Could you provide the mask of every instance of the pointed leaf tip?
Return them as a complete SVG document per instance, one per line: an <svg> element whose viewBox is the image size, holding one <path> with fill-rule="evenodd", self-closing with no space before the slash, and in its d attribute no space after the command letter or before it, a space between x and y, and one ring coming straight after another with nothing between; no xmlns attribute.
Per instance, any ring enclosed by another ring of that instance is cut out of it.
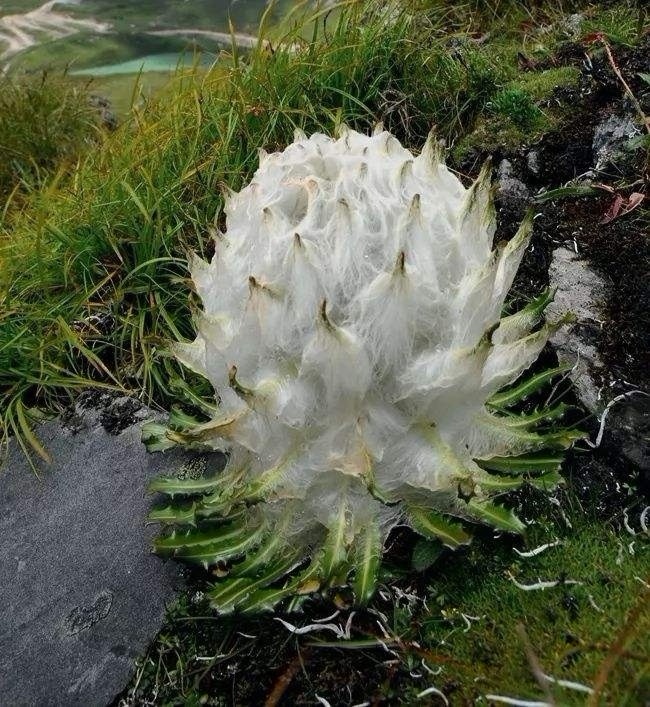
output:
<svg viewBox="0 0 650 707"><path fill-rule="evenodd" d="M463 545L468 545L471 541L471 537L465 530L461 524L449 520L442 515L426 508L410 506L407 511L407 515L414 530L425 537L439 540L444 545L454 550Z"/></svg>
<svg viewBox="0 0 650 707"><path fill-rule="evenodd" d="M513 511L502 506L487 501L483 501L473 498L468 501L467 506L470 513L480 521L497 529L517 534L522 534L526 528L525 524L515 515Z"/></svg>

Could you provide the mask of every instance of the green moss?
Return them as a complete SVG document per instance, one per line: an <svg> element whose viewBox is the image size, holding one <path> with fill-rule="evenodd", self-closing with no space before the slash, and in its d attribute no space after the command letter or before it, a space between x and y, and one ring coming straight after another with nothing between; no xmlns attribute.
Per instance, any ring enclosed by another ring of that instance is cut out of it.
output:
<svg viewBox="0 0 650 707"><path fill-rule="evenodd" d="M501 91L496 94L476 121L472 131L462 136L454 146L453 153L454 160L461 161L469 154L478 148L482 152L500 149L513 149L523 144L528 144L538 139L546 132L556 127L570 110L570 106L566 107L549 100L556 89L575 85L579 77L579 71L576 67L569 66L537 71L519 73L516 78L507 82Z"/></svg>
<svg viewBox="0 0 650 707"><path fill-rule="evenodd" d="M577 681L592 687L616 638L621 635L628 614L638 602L645 601L645 607L630 630L626 646L629 653L620 658L605 687L608 700L638 695L648 667L648 646L645 640L650 630L650 594L642 581L650 572L650 547L646 538L637 537L630 553L631 536L621 537L598 524L581 521L580 528L560 536L562 544L531 558L522 558L513 552L501 550L495 557L484 543L477 543L462 560L458 559L447 565L439 563L439 575L431 586L428 601L431 615L424 617L416 636L423 646L453 659L453 673L460 678L462 699L474 699L487 692L540 700L544 696L535 680L517 625L521 624L545 673L559 679ZM584 704L584 694L551 686L558 705ZM531 533L528 544L530 548L556 540L555 536L538 530ZM560 582L556 587L527 591L520 589L513 580L525 585L533 585L540 581ZM466 622L463 615L481 618Z"/></svg>
<svg viewBox="0 0 650 707"><path fill-rule="evenodd" d="M512 88L517 88L527 93L533 101L538 101L549 98L557 88L563 87L574 86L578 83L580 72L578 68L574 66L565 66L538 71L532 71L519 74L517 78L510 82L508 86Z"/></svg>

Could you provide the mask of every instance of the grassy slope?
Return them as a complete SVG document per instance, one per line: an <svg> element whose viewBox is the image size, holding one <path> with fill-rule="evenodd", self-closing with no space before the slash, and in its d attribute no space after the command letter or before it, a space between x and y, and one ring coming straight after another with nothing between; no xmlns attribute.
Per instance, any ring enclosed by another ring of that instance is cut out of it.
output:
<svg viewBox="0 0 650 707"><path fill-rule="evenodd" d="M560 118L545 110L542 122L524 117L559 82L573 82L576 72L553 69L519 75L516 52L543 59L562 37L562 32L534 34L528 12L515 2L500 5L496 18L466 8L453 13L435 2L414 21L404 15L388 25L379 18L360 18L355 8L343 13L340 24L319 22L315 42L299 53L260 51L244 60L236 55L212 72L180 74L165 90L163 98L140 107L115 135L107 136L79 162L41 171L38 180L29 179L4 210L0 230L0 426L28 437L29 415L34 406L57 407L66 403L73 388L88 383L126 386L164 405L178 398L182 373L165 353L167 339L191 336L193 299L186 277L186 250L210 251L209 232L219 221L221 183L238 189L255 169L257 148L279 149L290 140L294 126L330 132L343 120L365 129L381 117L410 146L418 148L432 123L458 150L503 128L499 141L530 139ZM592 683L642 585L634 577L647 574L648 554L639 541L636 554L617 564L618 539L593 522L566 537L566 544L526 563L513 556L507 545L498 545L493 555L479 543L467 557L449 559L429 591L430 618L413 621L409 611L391 606L392 630L407 646L415 640L432 652L448 651L458 663L456 671L445 670L445 680L458 676L460 695L469 700L489 690L539 697L514 626L525 617L532 644L545 669L555 676ZM631 43L636 35L635 12L615 10L597 14L588 21ZM564 576L586 580L585 588L523 593L506 577L506 569L525 582ZM624 656L623 669L608 680L608 690L638 690L634 683L644 679L637 660ZM563 663L567 633L577 636L584 650L575 663ZM398 689L408 704L430 683L406 679ZM189 637L169 658L190 661L196 653ZM401 665L414 668L420 663L418 652L400 650ZM461 614L487 616L466 632ZM193 675L186 687L197 700L203 688ZM558 704L580 702L570 691L557 693ZM606 621L589 603L589 595L607 611ZM183 690L173 681L167 686L175 700ZM626 650L642 650L636 632ZM489 28L492 39L475 42ZM167 651L164 635L155 650Z"/></svg>
<svg viewBox="0 0 650 707"><path fill-rule="evenodd" d="M20 401L53 403L84 375L110 380L104 364L123 385L143 389L163 401L171 398L165 368L171 365L161 351L166 338L192 334L188 290L183 284L186 249L209 249L209 228L221 206L220 183L239 189L255 168L258 148L278 149L290 140L294 127L331 132L342 120L367 129L384 113L390 125L413 144L420 145L433 121L438 124L442 136L455 135L468 125L496 89L501 74L485 50L463 45L452 56L427 26L418 31L405 15L388 25L380 18L362 21L354 8L337 24L298 54L285 50L255 52L244 62L237 56L208 74L179 75L162 99L136 112L120 132L88 155L71 178L34 193L26 206L9 211L0 234L2 325L0 332L0 381L6 422L14 422ZM413 31L424 33L421 42L413 42Z"/></svg>

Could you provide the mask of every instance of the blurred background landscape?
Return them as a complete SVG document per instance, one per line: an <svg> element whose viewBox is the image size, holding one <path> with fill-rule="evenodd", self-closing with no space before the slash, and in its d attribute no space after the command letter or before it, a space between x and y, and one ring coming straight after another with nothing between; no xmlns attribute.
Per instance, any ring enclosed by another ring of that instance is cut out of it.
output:
<svg viewBox="0 0 650 707"><path fill-rule="evenodd" d="M246 50L254 40L265 5L264 0L145 0L141 2L116 2L112 0L53 0L43 3L26 0L0 2L0 65L11 74L49 70L66 70L69 75L92 85L93 90L109 97L116 107L123 111L129 106L136 77L142 90L148 95L163 83L176 68L197 62L207 67L216 61L221 50L235 43ZM269 10L268 20L276 23L291 5L291 0L281 0Z"/></svg>

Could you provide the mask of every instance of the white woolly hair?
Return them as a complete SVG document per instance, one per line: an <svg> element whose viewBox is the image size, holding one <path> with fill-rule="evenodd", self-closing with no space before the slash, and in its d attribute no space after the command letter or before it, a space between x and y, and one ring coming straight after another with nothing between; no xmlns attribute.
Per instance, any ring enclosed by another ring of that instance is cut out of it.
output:
<svg viewBox="0 0 650 707"><path fill-rule="evenodd" d="M419 529L412 512L424 508L465 518L481 518L480 504L494 494L492 477L474 461L540 448L540 436L519 430L491 412L485 403L497 390L513 381L536 360L548 337L547 325L532 332L542 318L535 313L500 318L504 302L530 237L532 218L527 218L510 242L493 245L495 225L488 168L468 190L443 163L433 136L416 158L395 137L379 128L370 137L345 128L336 140L323 134L296 134L295 141L279 154L260 153L260 165L251 182L239 192L225 195L226 233L216 236L214 257L209 264L196 257L191 264L192 279L203 304L196 341L176 345L175 352L182 363L211 381L219 398L218 414L201 427L201 441L231 453L227 468L229 508L244 500L255 521L282 534L287 545L315 556L320 546L336 543L340 560L373 531L374 554L380 551L390 530L402 521Z"/></svg>

